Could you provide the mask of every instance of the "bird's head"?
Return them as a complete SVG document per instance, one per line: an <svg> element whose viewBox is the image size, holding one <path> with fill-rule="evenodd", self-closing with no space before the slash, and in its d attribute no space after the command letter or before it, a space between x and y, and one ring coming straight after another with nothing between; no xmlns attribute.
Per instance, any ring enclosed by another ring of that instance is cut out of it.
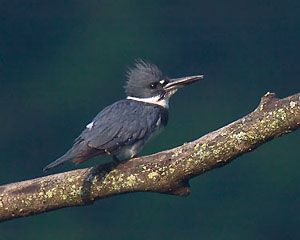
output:
<svg viewBox="0 0 300 240"><path fill-rule="evenodd" d="M129 69L127 73L128 80L126 84L125 89L127 96L132 99L155 103L161 105L167 103L170 97L180 88L197 81L203 79L203 75L190 76L186 77L171 79L164 75L160 69L156 65L146 62L142 60L137 60L133 68Z"/></svg>

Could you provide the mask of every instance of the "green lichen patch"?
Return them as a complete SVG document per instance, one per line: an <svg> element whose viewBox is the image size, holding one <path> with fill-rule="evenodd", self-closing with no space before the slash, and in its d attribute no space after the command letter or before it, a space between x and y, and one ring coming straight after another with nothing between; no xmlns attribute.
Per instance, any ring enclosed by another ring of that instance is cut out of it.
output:
<svg viewBox="0 0 300 240"><path fill-rule="evenodd" d="M154 180L158 177L159 177L159 174L158 173L154 171L155 172L151 172L147 175L149 179Z"/></svg>

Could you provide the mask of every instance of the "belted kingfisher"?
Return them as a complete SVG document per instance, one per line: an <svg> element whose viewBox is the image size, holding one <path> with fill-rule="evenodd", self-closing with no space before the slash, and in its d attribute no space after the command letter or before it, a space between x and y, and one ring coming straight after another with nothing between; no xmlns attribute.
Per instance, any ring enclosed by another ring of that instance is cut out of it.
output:
<svg viewBox="0 0 300 240"><path fill-rule="evenodd" d="M149 139L160 132L166 125L168 121L169 98L180 88L197 81L203 79L203 75L192 76L170 79L162 73L160 69L155 65L141 60L137 60L133 68L128 70L127 75L128 79L125 88L127 98L116 102L105 108L88 124L79 137L76 138L73 146L62 156L45 167L44 171L48 170L70 160L76 163L81 163L93 157L101 155L108 155L112 156L114 160L134 158L138 154Z"/></svg>

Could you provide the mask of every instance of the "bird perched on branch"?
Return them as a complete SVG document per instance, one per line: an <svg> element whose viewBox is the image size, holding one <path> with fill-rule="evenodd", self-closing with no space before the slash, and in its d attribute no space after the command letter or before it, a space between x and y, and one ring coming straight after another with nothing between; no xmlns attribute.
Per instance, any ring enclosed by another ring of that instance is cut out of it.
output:
<svg viewBox="0 0 300 240"><path fill-rule="evenodd" d="M203 75L192 76L170 79L162 73L156 65L139 60L135 64L133 68L129 70L127 74L128 80L125 87L127 98L116 102L105 108L88 124L79 137L75 139L74 145L62 156L44 168L45 171L69 161L76 163L81 163L93 157L98 156L108 155L112 156L114 160L133 158L138 154L149 139L160 132L166 126L168 119L169 99L179 88L203 79Z"/></svg>

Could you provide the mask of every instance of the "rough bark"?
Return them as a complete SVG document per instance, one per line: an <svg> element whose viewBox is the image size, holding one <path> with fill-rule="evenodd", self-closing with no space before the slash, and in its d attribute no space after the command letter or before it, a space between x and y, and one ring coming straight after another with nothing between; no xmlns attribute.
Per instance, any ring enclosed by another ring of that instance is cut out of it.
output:
<svg viewBox="0 0 300 240"><path fill-rule="evenodd" d="M96 167L76 170L6 185L0 187L0 221L37 214L61 208L90 204L98 199L112 196L117 194L142 191L147 191L185 196L190 193L189 179L212 169L225 165L235 158L244 153L251 151L269 140L297 129L300 125L300 93L283 99L276 99L275 94L267 93L261 100L260 104L254 111L242 118L216 131L210 133L192 142L186 143L176 148L140 158L135 158L117 165L110 163Z"/></svg>

